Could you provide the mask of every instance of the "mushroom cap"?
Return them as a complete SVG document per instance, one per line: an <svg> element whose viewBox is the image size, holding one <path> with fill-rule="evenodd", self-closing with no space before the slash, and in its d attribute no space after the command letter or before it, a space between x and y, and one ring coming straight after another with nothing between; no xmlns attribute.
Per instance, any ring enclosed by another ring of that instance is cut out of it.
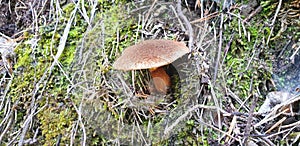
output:
<svg viewBox="0 0 300 146"><path fill-rule="evenodd" d="M154 68L160 67L171 63L177 59L190 52L189 51L189 50L184 43L170 40L147 40L139 43L135 45L129 47L124 50L121 56L117 59L113 65L113 68L118 70L122 70L126 71L131 70L145 69Z"/></svg>

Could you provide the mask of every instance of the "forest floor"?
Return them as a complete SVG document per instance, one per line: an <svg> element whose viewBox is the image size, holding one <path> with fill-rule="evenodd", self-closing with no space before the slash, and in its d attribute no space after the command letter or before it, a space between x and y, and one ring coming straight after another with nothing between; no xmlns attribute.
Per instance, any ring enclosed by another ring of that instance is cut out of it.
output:
<svg viewBox="0 0 300 146"><path fill-rule="evenodd" d="M15 1L5 0L0 2L0 125L0 145L67 145L187 145L297 145L300 141L300 62L300 0L278 1L271 0L246 2L240 1L209 1L191 0L173 1L108 1L104 0L92 1L49 1L23 0ZM152 79L147 70L124 71L115 70L112 65L126 48L139 42L152 39L165 39L184 42L189 49L189 53L163 68L172 79L172 85L167 94L152 93Z"/></svg>

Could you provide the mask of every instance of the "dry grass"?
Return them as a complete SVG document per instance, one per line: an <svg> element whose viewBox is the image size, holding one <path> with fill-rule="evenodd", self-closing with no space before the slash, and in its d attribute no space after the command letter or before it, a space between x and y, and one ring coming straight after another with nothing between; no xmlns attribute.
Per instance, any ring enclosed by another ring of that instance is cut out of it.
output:
<svg viewBox="0 0 300 146"><path fill-rule="evenodd" d="M260 145L297 144L299 140L299 96L294 96L272 108L271 112L264 115L255 112L259 106L260 97L264 96L263 89L266 85L258 86L256 80L265 78L257 78L253 75L249 81L249 90L244 94L240 94L237 81L232 87L228 83L230 73L234 68L226 63L233 47L239 47L235 43L244 41L240 38L246 38L247 43L253 42L251 54L246 54L246 69L237 76L238 80L249 69L262 69L270 73L271 69L267 67L260 67L266 64L259 56L266 50L263 44L267 45L273 41L276 29L274 24L277 23L283 3L279 1L271 22L269 35L251 38L251 20L261 11L262 7L257 7L247 18L242 18L238 10L246 6L236 4L231 6L228 11L213 11L214 5L210 3L207 7L198 0L195 1L195 7L182 7L187 1L165 2L155 0L150 2L136 2L123 6L119 6L120 10L127 10L129 15L127 13L119 14L117 18L131 19L137 27L132 29L133 33L128 34L129 38L122 33L122 20L117 20L110 26L114 14L105 16L97 17L98 2L88 0L75 3L75 7L70 13L57 47L52 46L55 53L51 52L52 61L40 78L36 78L34 82L34 88L31 92L29 104L19 123L21 125L19 129L13 129L13 123L17 116L19 100L13 100L8 94L11 89L11 85L16 72L10 62L13 50L20 43L24 43L22 39L15 40L1 33L1 49L3 67L0 71L4 74L1 79L1 99L0 110L1 114L0 133L0 141L5 138L5 144L37 144L42 134L37 126L40 121L35 117L45 109L53 105L45 104L41 107L40 100L48 101L51 96L42 96L50 89L45 89L51 78L58 69L68 86L64 96L71 108L63 109L68 110L73 109L77 119L72 123L72 128L66 137L70 145L85 144L93 144L93 140L98 140L96 144L131 145L148 145L183 144L212 145L216 144L237 145ZM173 71L175 84L171 93L166 95L150 94L149 89L151 78L146 70L141 70L128 72L118 71L111 68L112 64L116 57L120 56L122 48L147 39L170 39L185 42L192 52L164 68ZM62 14L62 8L53 1L50 1L47 15L42 15L44 9L31 7L33 21L29 29L34 35L30 41L39 41L39 28L43 27L48 24L50 20L56 24L54 30L59 29L58 22ZM78 21L78 13L87 24L87 28L77 47L74 60L69 67L63 66L60 59L67 45L71 26ZM260 28L257 33L262 33L266 26ZM31 43L32 50L38 49L36 45ZM62 139L58 137L55 141L58 145ZM92 9L87 9L83 6L84 2ZM107 27L113 27L113 36ZM194 8L198 10L200 15L195 14ZM28 138L28 132L35 133ZM51 42L57 37L53 34ZM228 34L228 30L232 30L233 34ZM42 25L39 20L46 20Z"/></svg>

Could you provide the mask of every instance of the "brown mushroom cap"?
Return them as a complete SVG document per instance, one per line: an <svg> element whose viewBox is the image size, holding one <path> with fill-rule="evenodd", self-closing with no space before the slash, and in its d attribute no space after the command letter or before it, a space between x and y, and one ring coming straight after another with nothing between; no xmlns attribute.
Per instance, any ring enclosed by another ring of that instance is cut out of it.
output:
<svg viewBox="0 0 300 146"><path fill-rule="evenodd" d="M170 40L147 40L134 45L129 47L124 50L121 56L117 59L113 65L114 70L115 69L122 70L126 71L131 70L145 69L154 68L166 65L171 63L189 52L189 50L184 43Z"/></svg>

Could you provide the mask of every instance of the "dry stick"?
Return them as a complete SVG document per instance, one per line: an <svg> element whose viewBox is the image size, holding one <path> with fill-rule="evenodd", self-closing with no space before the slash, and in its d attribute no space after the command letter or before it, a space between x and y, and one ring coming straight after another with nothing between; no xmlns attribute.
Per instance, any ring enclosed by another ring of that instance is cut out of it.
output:
<svg viewBox="0 0 300 146"><path fill-rule="evenodd" d="M90 20L88 16L87 12L85 8L85 1L84 0L80 1L81 3L81 11L79 8L79 11L85 20L87 24L88 22L88 27L91 27L91 24L89 20Z"/></svg>
<svg viewBox="0 0 300 146"><path fill-rule="evenodd" d="M0 32L0 35L6 39L9 40L13 40L11 38Z"/></svg>
<svg viewBox="0 0 300 146"><path fill-rule="evenodd" d="M223 110L218 107L212 106L208 106L200 104L198 104L190 108L183 114L175 120L175 122L170 125L170 126L165 129L164 134L164 135L168 135L172 129L174 129L175 126L179 124L179 122L183 121L189 114L199 108L212 109L214 109L222 112L223 113L228 114L227 112ZM225 133L224 131L223 133Z"/></svg>
<svg viewBox="0 0 300 146"><path fill-rule="evenodd" d="M2 126L1 129L4 128L4 129L0 135L0 142L1 142L3 137L5 137L3 136L7 134L5 133L9 130L13 120L12 119L14 118L10 118L8 122L4 124L6 125L5 129L3 124L3 128ZM9 118L12 114L14 112L9 112L9 113L5 115ZM4 121L3 119L2 123Z"/></svg>
<svg viewBox="0 0 300 146"><path fill-rule="evenodd" d="M77 123L73 123L75 124L72 124L72 127L70 135L70 144L68 145L73 146L74 144L73 145L75 137L76 136L76 132L78 128L78 124Z"/></svg>
<svg viewBox="0 0 300 146"><path fill-rule="evenodd" d="M11 77L7 85L6 86L4 93L2 96L3 97L2 101L0 105L0 110L2 110L2 109L4 105L3 106L5 99L4 99L8 93L10 89L10 87L12 83L14 76L11 76ZM8 99L10 99L9 97ZM10 103L10 100L9 101Z"/></svg>
<svg viewBox="0 0 300 146"><path fill-rule="evenodd" d="M13 112L10 110L13 110L15 106L14 104L12 108L11 104L11 100L9 97L6 101L3 97L3 103L5 100L5 104L4 106L3 104L4 108L2 112L4 114L5 112L5 117L1 120L0 125L0 130L3 128L1 128L7 120L11 114L9 113Z"/></svg>
<svg viewBox="0 0 300 146"><path fill-rule="evenodd" d="M223 104L220 102L221 103L219 104L218 99L216 93L214 90L214 88L215 88L213 84L209 81L209 86L211 86L211 90L210 90L214 103L218 108L219 109L220 109L220 110L218 110L217 109L218 123L218 128L221 129L222 127L221 120L221 116L220 111L221 109L222 111L221 107L222 107L220 104ZM220 139L220 135L218 135L219 137Z"/></svg>
<svg viewBox="0 0 300 146"><path fill-rule="evenodd" d="M295 55L296 55L299 50L300 50L300 45L297 49L296 47L296 51L291 55L289 59L292 60L294 60L291 62L294 62Z"/></svg>
<svg viewBox="0 0 300 146"><path fill-rule="evenodd" d="M177 13L175 9L171 4L170 7L173 11L175 15L178 20L178 22L180 25L182 30L185 31L187 30L185 29L183 24Z"/></svg>
<svg viewBox="0 0 300 146"><path fill-rule="evenodd" d="M269 144L269 146L274 146L275 144L267 138L265 137L259 137L264 140L265 143ZM255 129L254 128L254 133L260 135L262 135L260 132Z"/></svg>
<svg viewBox="0 0 300 146"><path fill-rule="evenodd" d="M273 107L271 112L267 115L266 115L264 119L263 119L258 123L254 125L254 129L255 128L279 116L284 113L284 111L277 114L276 113L281 107L291 104L295 102L300 101L300 95L297 95L289 99L283 103L280 104L275 106L276 107Z"/></svg>
<svg viewBox="0 0 300 146"><path fill-rule="evenodd" d="M253 125L251 124L252 122L254 110L255 109L258 98L258 95L252 95L254 96L253 98L251 107L249 112L249 116L247 117L247 121L244 134L245 138L243 139L243 143L247 143L247 141L251 131L250 132L251 128L249 128Z"/></svg>
<svg viewBox="0 0 300 146"><path fill-rule="evenodd" d="M282 128L288 128L296 126L300 126L300 121L299 121L286 125L280 127Z"/></svg>
<svg viewBox="0 0 300 146"><path fill-rule="evenodd" d="M245 102L244 102L232 91L228 88L226 88L226 91L228 91L228 94L231 95L231 96L234 100L240 104L240 108L242 108L243 107L246 111L250 111L249 110L247 106L245 106Z"/></svg>
<svg viewBox="0 0 300 146"><path fill-rule="evenodd" d="M247 18L243 20L243 23L247 23L248 22L258 13L262 10L262 7L260 6L256 8Z"/></svg>
<svg viewBox="0 0 300 146"><path fill-rule="evenodd" d="M82 121L82 113L81 115L82 107L82 102L80 103L79 110L73 102L72 103L72 104L76 111L78 115L78 119L80 127L82 128L83 136L82 142L81 145L84 146L85 146L87 137L86 136L86 131L84 125ZM83 97L82 99L84 99Z"/></svg>
<svg viewBox="0 0 300 146"><path fill-rule="evenodd" d="M224 55L221 65L222 67L226 59L226 57L232 43L234 35L236 34L234 32L231 36L229 41L226 46L224 50Z"/></svg>
<svg viewBox="0 0 300 146"><path fill-rule="evenodd" d="M151 145L149 144L148 144L146 139L145 138L143 134L143 132L140 127L140 124L137 122L135 122L135 124L139 133L140 133L140 136L142 140L145 145ZM138 115L138 114L137 113L137 115Z"/></svg>
<svg viewBox="0 0 300 146"><path fill-rule="evenodd" d="M145 16L145 20L147 21L151 13L151 12L153 9L157 1L158 0L154 0L154 1L149 9L147 14Z"/></svg>
<svg viewBox="0 0 300 146"><path fill-rule="evenodd" d="M281 7L282 1L283 0L279 0L279 3L276 10L274 18L272 22L271 27L272 27L269 35L266 43L268 45L269 42L274 29L274 25L279 11Z"/></svg>
<svg viewBox="0 0 300 146"><path fill-rule="evenodd" d="M181 18L186 26L188 31L189 39L188 46L191 52L192 50L193 52L193 47L192 49L194 41L193 38L193 29L191 24L185 15L183 14L181 4L181 0L178 0L177 4L176 8L177 6L177 11L179 18Z"/></svg>
<svg viewBox="0 0 300 146"><path fill-rule="evenodd" d="M287 118L288 117L284 117L282 118L277 122L270 128L264 133L269 133L274 129L283 123ZM288 110L288 109L287 108L287 110Z"/></svg>
<svg viewBox="0 0 300 146"><path fill-rule="evenodd" d="M23 127L23 128L20 138L18 145L18 146L22 146L24 142L24 139L29 127L30 123L32 122L33 116L37 107L35 103L35 99L33 96L32 99L30 106L30 113L27 117L27 118L24 123L21 127Z"/></svg>
<svg viewBox="0 0 300 146"><path fill-rule="evenodd" d="M280 131L269 135L265 137L270 138L271 138L284 133L290 131L290 129L287 129Z"/></svg>
<svg viewBox="0 0 300 146"><path fill-rule="evenodd" d="M98 5L98 1L96 0L97 1L92 1L93 5L92 3L92 8L90 14L91 12L89 20L90 24L93 22L96 10Z"/></svg>
<svg viewBox="0 0 300 146"><path fill-rule="evenodd" d="M222 43L223 39L222 41L223 35L223 22L224 16L222 12L221 15L220 26L219 39L219 43L217 55L217 58L215 62L216 62L215 64L215 68L213 80L213 84L215 83L217 76L218 71L219 63L221 56L222 47Z"/></svg>
<svg viewBox="0 0 300 146"><path fill-rule="evenodd" d="M295 138L293 138L294 140L291 145L298 141L298 144L299 142L300 134L298 133L294 136L289 136L292 135L296 130L296 128L300 127L298 126L294 126L296 127L289 128L287 132L282 136L282 139L287 139L288 136L293 137ZM299 146L299 143L298 145Z"/></svg>
<svg viewBox="0 0 300 146"><path fill-rule="evenodd" d="M42 11L43 13L46 6L46 5L49 6L47 4L48 0L44 1L41 2L43 3L42 7L37 15L38 18L42 13Z"/></svg>
<svg viewBox="0 0 300 146"><path fill-rule="evenodd" d="M233 130L235 127L237 123L237 117L238 116L234 115L232 120L230 124L229 131L228 129L227 135L232 135L230 134L234 131ZM225 140L226 144L230 139L230 137L227 136Z"/></svg>
<svg viewBox="0 0 300 146"><path fill-rule="evenodd" d="M210 20L210 19L215 17L219 15L219 12L215 12L213 13L212 13L204 17L202 17L199 19L198 19L191 21L191 24L198 23L204 21Z"/></svg>
<svg viewBox="0 0 300 146"><path fill-rule="evenodd" d="M275 56L278 58L281 57L288 47L292 42L292 37L288 37L289 39L289 40L281 50L279 54L280 55Z"/></svg>

